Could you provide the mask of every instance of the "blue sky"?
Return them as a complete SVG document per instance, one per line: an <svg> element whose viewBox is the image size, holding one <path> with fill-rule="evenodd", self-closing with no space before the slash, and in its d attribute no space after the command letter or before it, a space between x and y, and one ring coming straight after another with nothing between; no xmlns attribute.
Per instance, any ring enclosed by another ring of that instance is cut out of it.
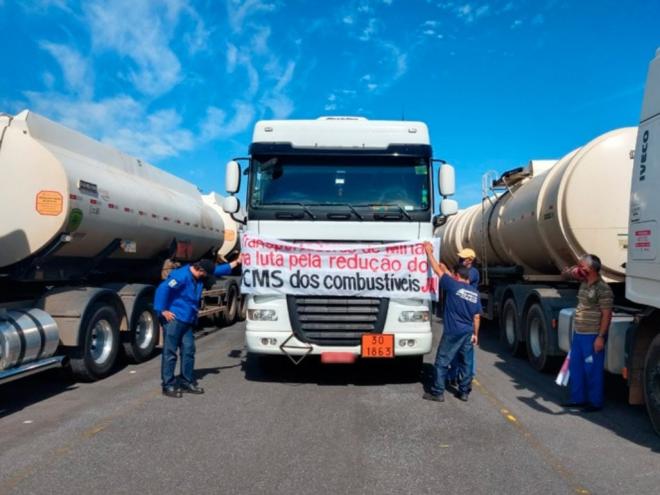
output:
<svg viewBox="0 0 660 495"><path fill-rule="evenodd" d="M28 107L196 183L201 189L223 191L225 161L246 154L254 121L263 118L314 118L321 115L362 115L372 119L422 120L428 123L436 157L446 159L457 166L458 199L462 207L479 201L481 175L488 170L504 171L536 158L557 158L608 129L637 124L647 66L660 44L660 0L617 1L507 0L480 1L394 0L347 0L328 2L305 0L124 0L75 2L64 0L23 1L0 0L0 28L5 38L0 75L0 111L14 113Z"/></svg>

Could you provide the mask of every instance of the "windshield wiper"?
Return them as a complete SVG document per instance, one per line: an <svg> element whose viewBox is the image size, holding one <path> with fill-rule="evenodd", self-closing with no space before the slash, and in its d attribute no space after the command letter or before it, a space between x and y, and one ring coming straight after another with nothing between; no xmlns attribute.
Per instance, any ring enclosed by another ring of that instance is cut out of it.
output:
<svg viewBox="0 0 660 495"><path fill-rule="evenodd" d="M306 213L314 220L318 219L309 208L307 204L300 202L274 202L272 203L266 203L261 206L289 206L293 205L300 206L303 210Z"/></svg>
<svg viewBox="0 0 660 495"><path fill-rule="evenodd" d="M313 205L316 206L344 206L349 208L355 215L359 220L363 221L364 217L356 210L354 206L349 203L345 203L337 202L336 203L330 202L325 202L323 203L317 203Z"/></svg>
<svg viewBox="0 0 660 495"><path fill-rule="evenodd" d="M412 221L413 220L411 216L406 212L404 208L400 205L396 203L377 203L373 204L369 204L365 206L372 207L394 207L398 208L401 213L410 221Z"/></svg>

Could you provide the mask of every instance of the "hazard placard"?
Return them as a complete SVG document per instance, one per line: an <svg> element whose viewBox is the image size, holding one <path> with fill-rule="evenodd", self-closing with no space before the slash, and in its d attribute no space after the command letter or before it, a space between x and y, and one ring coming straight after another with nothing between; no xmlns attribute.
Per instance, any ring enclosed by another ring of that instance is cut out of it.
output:
<svg viewBox="0 0 660 495"><path fill-rule="evenodd" d="M52 216L56 216L61 214L63 210L63 198L62 194L56 191L39 191L36 196L36 211L41 215Z"/></svg>

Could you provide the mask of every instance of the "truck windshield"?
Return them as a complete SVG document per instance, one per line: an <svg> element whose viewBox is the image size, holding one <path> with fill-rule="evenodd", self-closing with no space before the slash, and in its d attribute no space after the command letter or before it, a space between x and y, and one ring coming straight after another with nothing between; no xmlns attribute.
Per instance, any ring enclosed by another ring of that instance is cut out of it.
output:
<svg viewBox="0 0 660 495"><path fill-rule="evenodd" d="M353 207L366 207L389 206L405 213L429 209L430 199L429 160L424 158L398 157L312 156L284 156L280 157L254 157L252 163L253 174L249 201L251 207L288 204L299 204L307 206L332 206L349 205Z"/></svg>

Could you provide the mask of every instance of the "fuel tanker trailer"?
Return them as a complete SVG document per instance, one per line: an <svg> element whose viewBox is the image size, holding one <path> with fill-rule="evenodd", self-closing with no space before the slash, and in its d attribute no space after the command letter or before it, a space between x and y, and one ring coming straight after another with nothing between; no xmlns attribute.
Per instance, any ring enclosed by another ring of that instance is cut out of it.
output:
<svg viewBox="0 0 660 495"><path fill-rule="evenodd" d="M134 361L139 362L151 357L159 335L159 322L152 308L153 295L165 263L183 263L236 250L235 221L227 226L228 215L224 213L215 194L202 195L194 185L164 171L31 112L25 111L15 116L0 115L0 169L3 178L0 199L0 383L45 369L65 365L80 379L93 380L109 374L121 349ZM238 293L236 282L228 278L206 292L202 316L227 315L231 308L235 319Z"/></svg>
<svg viewBox="0 0 660 495"><path fill-rule="evenodd" d="M526 352L531 365L540 370L546 369L569 349L572 335L572 320L576 304L578 284L562 277L561 270L576 263L580 256L589 253L597 254L602 262L602 276L614 290L619 302L623 301L627 252L630 191L637 128L621 128L602 135L558 160L532 161L526 166L507 171L499 177L488 174L484 177L484 198L481 203L470 207L449 218L434 234L442 237L442 258L450 267L458 262L457 253L464 248L474 248L480 263L482 278L481 292L487 319L499 318L501 336L511 354ZM615 311L607 345L606 369L616 374L623 374L626 336L632 318L624 306Z"/></svg>

